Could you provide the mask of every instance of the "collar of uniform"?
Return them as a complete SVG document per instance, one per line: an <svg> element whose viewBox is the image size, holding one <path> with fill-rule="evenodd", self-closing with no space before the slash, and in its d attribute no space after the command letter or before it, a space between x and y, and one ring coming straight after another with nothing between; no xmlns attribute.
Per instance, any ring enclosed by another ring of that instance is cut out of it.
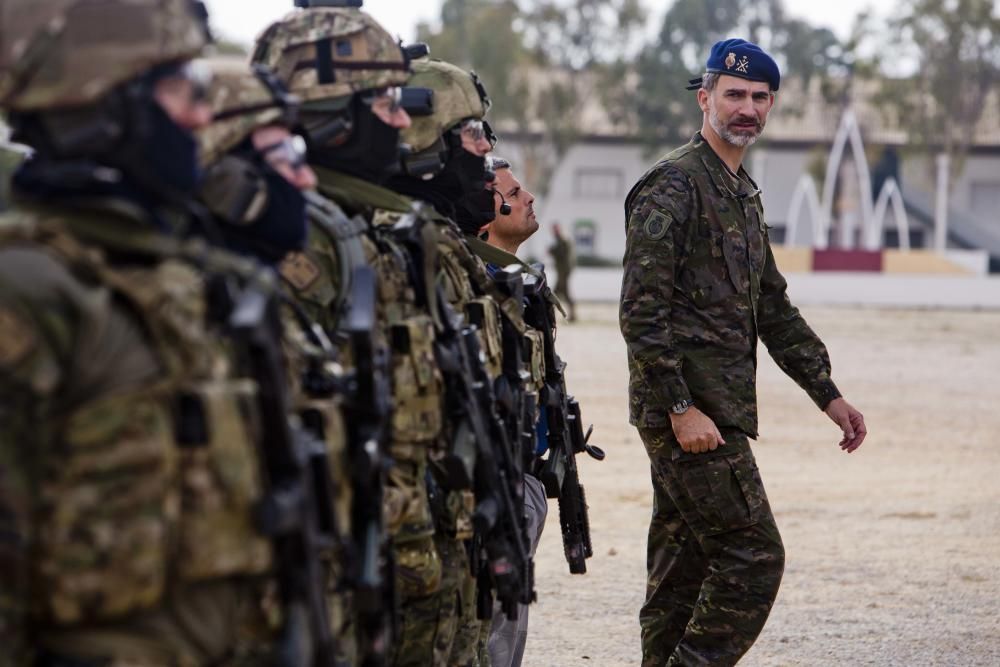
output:
<svg viewBox="0 0 1000 667"><path fill-rule="evenodd" d="M355 212L382 209L404 213L410 211L413 203L412 199L381 186L345 173L318 166L313 166L319 184L318 188L321 193Z"/></svg>
<svg viewBox="0 0 1000 667"><path fill-rule="evenodd" d="M48 219L58 220L59 225L76 238L107 248L125 252L155 255L160 255L177 245L177 238L164 232L146 209L126 199L111 197L85 197L77 199L66 198L50 203L23 197L16 200L18 209L37 212ZM175 211L165 211L160 213L165 219L170 218L169 226L178 231L189 223L186 217Z"/></svg>
<svg viewBox="0 0 1000 667"><path fill-rule="evenodd" d="M734 175L727 165L698 131L692 140L699 152L702 161L713 182L723 195L729 198L742 198L753 195L757 189L755 183L752 188L746 186L750 183L754 183L741 163L738 174Z"/></svg>

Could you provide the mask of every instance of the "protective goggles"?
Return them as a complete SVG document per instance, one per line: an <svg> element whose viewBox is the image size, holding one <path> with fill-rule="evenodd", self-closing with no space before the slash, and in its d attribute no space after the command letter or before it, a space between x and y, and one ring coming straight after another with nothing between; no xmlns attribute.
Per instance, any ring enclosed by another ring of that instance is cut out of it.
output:
<svg viewBox="0 0 1000 667"><path fill-rule="evenodd" d="M370 92L361 96L362 102L370 107L383 106L390 113L395 113L402 108L403 95L402 88L397 86L393 86Z"/></svg>
<svg viewBox="0 0 1000 667"><path fill-rule="evenodd" d="M286 165L294 171L299 169L307 163L307 145L302 136L294 135L273 144L262 147L256 151L272 168L276 169Z"/></svg>
<svg viewBox="0 0 1000 667"><path fill-rule="evenodd" d="M491 148L496 146L497 141L497 137L490 126L487 122L479 119L467 119L458 124L454 131L459 134L463 135L476 142L486 139L490 144Z"/></svg>

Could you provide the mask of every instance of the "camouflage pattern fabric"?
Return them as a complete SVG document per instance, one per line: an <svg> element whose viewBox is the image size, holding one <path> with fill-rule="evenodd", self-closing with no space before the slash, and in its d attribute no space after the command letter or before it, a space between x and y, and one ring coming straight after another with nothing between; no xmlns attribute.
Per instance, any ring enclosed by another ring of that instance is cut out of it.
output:
<svg viewBox="0 0 1000 667"><path fill-rule="evenodd" d="M197 16L196 4L190 0L117 0L102 2L83 0L33 0L29 2L5 0L0 5L0 103L4 108L22 111L83 105L95 102L119 84L125 82L159 64L183 61L197 56L209 40L204 16Z"/></svg>
<svg viewBox="0 0 1000 667"><path fill-rule="evenodd" d="M212 123L198 132L200 158L203 165L210 165L231 149L237 146L259 128L274 124L290 127L294 124L297 98L289 96L281 98L241 59L217 57L204 61L213 76L208 95L214 118ZM281 86L275 78L275 85Z"/></svg>
<svg viewBox="0 0 1000 667"><path fill-rule="evenodd" d="M765 624L783 573L784 550L747 437L726 433L727 444L710 454L684 454L669 428L639 428L639 433L650 457L654 496L653 514L648 535L646 600L639 615L642 632L642 667L709 665L721 667L735 664L752 645Z"/></svg>
<svg viewBox="0 0 1000 667"><path fill-rule="evenodd" d="M78 659L108 659L147 665L204 664L267 650L275 629L263 603L271 569L271 544L257 533L250 517L262 491L255 446L260 434L251 415L257 386L235 369L226 341L210 328L202 273L190 264L158 250L171 241L155 232L149 220L102 208L88 213L79 201L72 210L18 208L0 220L0 394L6 397L0 410L0 602L0 664L28 664L32 653L42 649ZM125 255L149 254L149 262L116 266L103 258L109 249ZM200 249L205 265L212 266L216 256L235 267L244 261Z"/></svg>
<svg viewBox="0 0 1000 667"><path fill-rule="evenodd" d="M425 479L429 452L440 445L444 427L443 382L433 354L434 325L430 315L417 308L417 298L410 281L403 250L393 244L386 234L376 233L386 220L383 213L389 209L410 210L410 201L380 186L317 166L318 191L333 200L349 214L362 216L369 225L370 249L377 253L370 259L379 277L379 325L388 341L394 327L406 330L408 349L392 349L391 355L394 408L390 452L395 462L386 491L385 510L394 545L397 568L396 583L400 598L399 618L400 636L390 664L397 666L447 666L455 634L457 614L457 583L451 569L455 567L454 552L445 549L453 539L436 530Z"/></svg>
<svg viewBox="0 0 1000 667"><path fill-rule="evenodd" d="M666 427L670 406L689 399L721 428L733 427L752 437L757 437L756 370L756 343L759 336L780 368L802 386L821 409L840 394L830 376L830 361L825 347L790 302L770 248L759 192L744 170L734 176L699 134L688 144L667 155L639 181L626 198L627 234L620 313L621 329L627 345L630 374L630 423L643 427Z"/></svg>
<svg viewBox="0 0 1000 667"><path fill-rule="evenodd" d="M418 152L435 145L442 136L462 120L469 118L483 119L491 105L491 101L477 75L446 62L429 58L424 58L412 62L412 73L407 86L428 88L434 91L433 112L430 116L413 117L411 126L401 131L401 139Z"/></svg>
<svg viewBox="0 0 1000 667"><path fill-rule="evenodd" d="M405 85L409 76L409 66L398 42L370 16L357 9L317 7L294 12L267 28L258 39L252 61L267 65L303 102L326 101L349 97L356 92Z"/></svg>

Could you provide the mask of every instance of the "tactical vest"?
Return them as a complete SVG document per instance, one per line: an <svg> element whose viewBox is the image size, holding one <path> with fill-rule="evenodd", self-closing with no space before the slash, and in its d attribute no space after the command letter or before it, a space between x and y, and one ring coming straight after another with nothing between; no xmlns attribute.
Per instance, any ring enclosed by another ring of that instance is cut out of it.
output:
<svg viewBox="0 0 1000 667"><path fill-rule="evenodd" d="M217 588L254 587L249 599L260 599L272 566L271 546L252 526L252 508L263 492L256 446L260 433L253 417L256 384L235 368L224 338L211 326L206 297L206 273L237 275L251 270L245 262L195 243L181 245L141 230L140 223L120 217L28 209L11 213L0 224L0 247L37 249L66 269L81 293L112 301L146 333L134 345L150 347L160 368L143 385L123 391L94 395L77 404L60 406L57 396L50 401L58 422L51 442L56 449L39 456L34 538L30 567L33 593L31 615L55 634L58 652L140 660L163 660L177 665L189 660L219 659L248 627L269 628L265 618L252 622L226 608L204 607L205 618L224 619L229 632L187 653L188 639L173 637L171 624L192 594ZM169 600L173 613L157 633L136 631L140 618L156 618ZM108 250L144 257L142 263L116 264L108 259ZM233 604L232 591L196 604ZM38 629L35 634L41 645L47 645L48 630ZM260 616L260 605L250 604L246 610ZM44 296L46 275L38 278ZM87 327L83 320L69 326Z"/></svg>

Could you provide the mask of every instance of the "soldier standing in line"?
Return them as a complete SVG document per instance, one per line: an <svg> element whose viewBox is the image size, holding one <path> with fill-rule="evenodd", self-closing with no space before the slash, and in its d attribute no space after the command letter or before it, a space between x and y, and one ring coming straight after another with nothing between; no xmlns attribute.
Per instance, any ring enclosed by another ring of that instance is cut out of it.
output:
<svg viewBox="0 0 1000 667"><path fill-rule="evenodd" d="M429 452L441 444L444 415L443 380L434 355L435 321L410 281L406 250L392 239L386 223L413 210L412 201L381 186L400 162L399 132L410 125L410 117L400 105L402 87L410 76L410 62L395 40L367 14L355 9L318 6L293 13L268 28L259 38L253 60L271 67L286 86L303 101L299 127L308 145L308 161L317 173L319 191L348 215L360 218L365 256L378 273L378 339L390 353L393 405L389 451L392 458L385 501L386 522L392 536L399 601L397 643L390 650L390 665L446 665L454 637L454 624L439 633L439 619L455 617L452 608L441 600L442 570L426 483ZM329 312L335 310L341 261L336 250L338 240L316 223L312 225L308 249L285 260L280 270L302 302L310 304L324 326L336 325Z"/></svg>
<svg viewBox="0 0 1000 667"><path fill-rule="evenodd" d="M630 422L636 426L650 458L655 507L649 530L647 596L641 612L643 667L735 664L757 639L773 603L783 571L784 550L748 440L757 436L755 372L758 336L782 370L795 380L842 431L841 449L853 453L867 434L863 416L843 399L832 379L828 351L789 300L768 241L759 190L741 165L746 150L761 134L781 79L774 60L758 47L738 38L714 44L703 76L691 82L703 115L703 126L690 143L668 154L641 178L626 198L627 236L620 316L630 367Z"/></svg>
<svg viewBox="0 0 1000 667"><path fill-rule="evenodd" d="M189 64L209 39L203 6L188 0L35 1L0 5L0 106L9 112L16 139L36 151L14 176L15 207L0 222L0 569L0 665L228 665L270 660L279 637L272 546L251 524L253 505L262 497L258 420L249 418L261 385L238 364L208 286L253 274L252 265L178 236L205 229L189 208L200 175L194 130L210 122L204 75Z"/></svg>
<svg viewBox="0 0 1000 667"><path fill-rule="evenodd" d="M306 162L305 141L290 132L297 122L299 103L265 67L230 58L216 58L206 61L213 75L208 97L213 109L213 123L198 133L205 173L198 196L215 218L225 247L275 267L290 254L303 252L309 224L306 192L316 186L316 176ZM333 485L335 542L326 553L331 631L336 639L338 665L362 665L357 642L357 626L351 610L352 590L357 582L350 577L364 548L353 541L352 512L355 503L378 503L378 498L353 494L351 450L361 443L347 443L348 431L344 423L343 404L348 397L341 391L329 391L330 386L347 386L344 356L334 354L329 338L339 331L316 330L314 321L303 321L286 309L285 345L288 361L293 409L316 437L324 441ZM362 655L372 647L362 646ZM299 312L308 317L305 307Z"/></svg>
<svg viewBox="0 0 1000 667"><path fill-rule="evenodd" d="M477 239L469 241L486 263L491 276L504 267L514 265L530 273L538 270L517 259L516 254L520 247L539 227L533 208L534 196L522 186L513 173L507 160L495 156L490 158L490 168L496 175L489 189L494 201L494 219L478 227L475 221L463 226L463 232ZM512 621L499 609L495 610L488 632L487 645L491 667L519 667L523 659L528 629L529 606L521 604L517 620ZM545 524L548 508L545 489L540 480L532 474L525 474L525 509L532 556L536 552ZM537 356L529 364L531 369L529 379L533 391L540 392L544 383L544 363L541 359L541 338L533 330L529 347ZM536 433L537 443L535 454L540 457L546 450L546 426L545 411L541 409ZM492 248L483 248L482 240Z"/></svg>
<svg viewBox="0 0 1000 667"><path fill-rule="evenodd" d="M576 255L573 240L563 235L559 225L555 224L552 229L554 241L548 251L553 258L556 266L557 278L554 290L557 296L568 304L570 322L575 321L575 302L570 293L570 276L576 264Z"/></svg>
<svg viewBox="0 0 1000 667"><path fill-rule="evenodd" d="M486 191L487 180L486 157L495 139L484 118L491 102L476 74L439 60L425 57L415 60L409 86L429 89L433 95L433 112L413 119L412 125L400 134L412 151L403 159L403 173L392 178L387 185L395 191L433 205L442 238L438 245L438 279L453 310L464 318L473 302L486 314L480 326L480 339L489 375L495 380L502 370L501 345L502 329L498 304L488 294L491 285L484 266L467 247L454 221L469 216L479 217L493 213ZM451 490L441 466L434 465L435 484L443 490L436 510L438 529L436 540L445 570L440 598L457 600L454 618L442 619L441 634L453 623L455 638L447 664L457 667L478 667L485 658L479 654L482 623L477 616L476 576L470 569L469 551L472 547L472 509L475 503L472 490Z"/></svg>

